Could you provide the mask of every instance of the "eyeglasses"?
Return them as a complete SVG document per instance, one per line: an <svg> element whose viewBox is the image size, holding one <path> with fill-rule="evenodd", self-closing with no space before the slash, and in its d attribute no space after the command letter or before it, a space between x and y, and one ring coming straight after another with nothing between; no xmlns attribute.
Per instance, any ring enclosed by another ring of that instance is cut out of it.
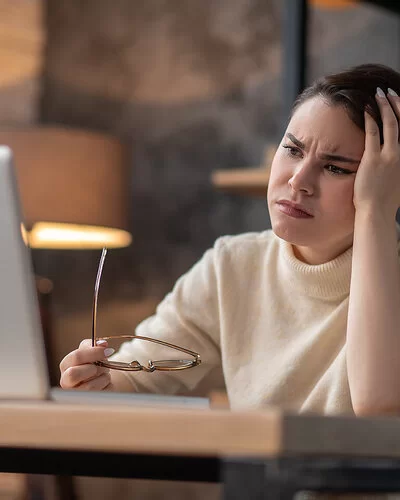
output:
<svg viewBox="0 0 400 500"><path fill-rule="evenodd" d="M149 360L147 366L140 363L136 359L130 362L104 361L99 361L95 362L96 365L118 370L129 371L137 371L154 372L155 370L164 371L170 371L183 370L197 366L202 362L199 354L185 348L153 338L135 335L122 335L97 338L97 306L99 289L105 258L107 253L107 249L103 248L100 260L95 283L94 295L92 313L92 346L96 346L98 340L129 340L136 339L153 343L182 352L193 357L193 359L177 359Z"/></svg>

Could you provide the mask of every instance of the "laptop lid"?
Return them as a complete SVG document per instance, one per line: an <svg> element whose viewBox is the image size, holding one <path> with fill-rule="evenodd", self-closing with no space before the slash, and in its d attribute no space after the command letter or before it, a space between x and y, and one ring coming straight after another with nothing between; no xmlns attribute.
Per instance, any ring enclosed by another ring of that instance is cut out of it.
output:
<svg viewBox="0 0 400 500"><path fill-rule="evenodd" d="M68 391L55 387L50 388L50 383L44 339L41 323L37 293L29 248L24 242L21 228L22 216L11 148L0 145L0 336L2 357L0 364L0 399L10 399L39 400L48 399L62 403L102 404L106 403L156 407L163 406L209 408L208 398L146 394L75 391Z"/></svg>
<svg viewBox="0 0 400 500"><path fill-rule="evenodd" d="M49 390L49 383L47 362L38 306L37 295L29 249L24 242L21 227L22 217L15 173L13 165L12 151L6 146L0 146L0 327L1 349L2 354L0 365L0 399L47 399Z"/></svg>

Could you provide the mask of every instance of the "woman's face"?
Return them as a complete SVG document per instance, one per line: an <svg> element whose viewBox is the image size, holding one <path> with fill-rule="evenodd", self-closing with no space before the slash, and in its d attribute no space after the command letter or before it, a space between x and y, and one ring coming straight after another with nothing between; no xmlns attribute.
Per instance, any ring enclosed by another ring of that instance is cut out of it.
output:
<svg viewBox="0 0 400 500"><path fill-rule="evenodd" d="M299 259L311 264L319 264L333 259L352 246L355 211L353 203L353 188L356 174L365 146L365 134L350 119L343 107L329 105L321 97L315 97L303 103L295 112L287 128L273 161L268 189L268 204L273 230L279 237L293 244L295 254Z"/></svg>

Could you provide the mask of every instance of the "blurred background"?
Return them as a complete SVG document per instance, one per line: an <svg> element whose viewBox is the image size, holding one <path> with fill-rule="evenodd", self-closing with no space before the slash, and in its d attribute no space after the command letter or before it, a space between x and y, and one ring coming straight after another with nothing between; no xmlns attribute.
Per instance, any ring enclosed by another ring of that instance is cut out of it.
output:
<svg viewBox="0 0 400 500"><path fill-rule="evenodd" d="M380 62L400 70L400 8L395 2L263 0L67 0L0 0L0 133L15 141L15 131L44 132L40 152L27 140L19 138L22 170L19 179L24 186L22 198L33 196L34 206L53 210L42 190L58 187L57 200L62 209L77 208L77 218L91 211L107 224L107 218L115 209L117 222L132 238L132 244L109 251L103 277L99 301L99 335L131 333L140 321L149 316L180 275L189 269L220 235L262 230L270 227L263 186L256 194L217 187L211 180L214 172L268 167L268 152L280 139L295 92L320 75L361 63ZM41 290L48 329L53 377L57 377L59 360L91 333L91 309L94 284L100 249L57 249L44 246L33 250L35 273L47 280ZM135 493L138 498L219 498L218 485L170 485L134 481L136 490L122 481L79 480L79 497L102 499ZM70 141L60 147L51 134L61 130ZM48 173L31 166L45 155ZM10 478L9 498L15 498L17 488ZM97 190L99 177L111 188ZM54 180L59 163L66 173ZM103 161L108 175L95 169ZM80 143L79 133L89 139ZM97 146L90 143L91 138L100 141ZM72 176L71 186L63 179Z"/></svg>

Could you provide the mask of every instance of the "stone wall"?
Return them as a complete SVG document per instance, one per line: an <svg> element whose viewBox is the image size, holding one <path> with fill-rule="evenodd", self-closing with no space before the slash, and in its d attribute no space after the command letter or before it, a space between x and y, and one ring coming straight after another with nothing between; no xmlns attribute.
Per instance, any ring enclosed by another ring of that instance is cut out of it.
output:
<svg viewBox="0 0 400 500"><path fill-rule="evenodd" d="M220 235L267 228L269 221L265 201L216 193L210 182L211 172L216 169L258 165L266 144L276 142L281 123L280 108L280 2L259 0L203 2L184 0L133 2L129 0L70 0L66 2L47 0L46 15L47 37L39 121L52 124L58 123L108 132L126 141L131 149L131 225L134 241L130 248L110 252L104 273L100 309L104 333L112 333L115 328L133 329L136 323L154 309L155 304L168 292L178 276L185 272ZM98 254L94 252L53 252L35 252L38 270L53 280L58 356L66 352L90 332L90 305Z"/></svg>

